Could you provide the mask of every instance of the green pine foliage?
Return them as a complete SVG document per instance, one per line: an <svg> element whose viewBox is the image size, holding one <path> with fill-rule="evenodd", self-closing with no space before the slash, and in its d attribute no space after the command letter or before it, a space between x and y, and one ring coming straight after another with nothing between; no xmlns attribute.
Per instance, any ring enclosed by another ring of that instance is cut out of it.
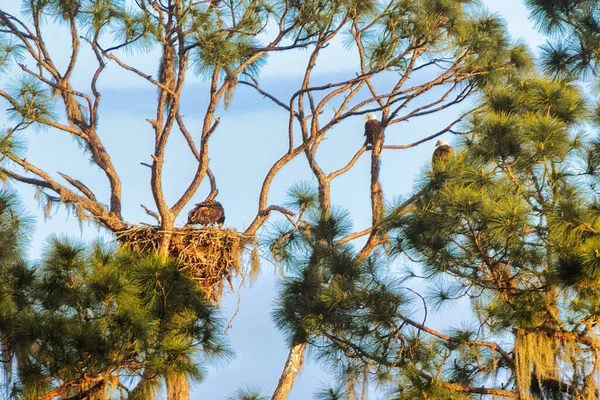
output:
<svg viewBox="0 0 600 400"><path fill-rule="evenodd" d="M158 390L161 379L172 373L182 374L197 381L204 377L203 363L230 355L223 342L221 321L201 289L182 272L177 262L119 251L115 248L97 243L91 246L59 237L49 239L42 261L32 267L18 258L10 263L10 240L2 241L2 268L0 329L4 361L3 367L12 398L31 399L80 396L76 398L152 398L152 392ZM5 209L0 209L3 220L11 213Z"/></svg>
<svg viewBox="0 0 600 400"><path fill-rule="evenodd" d="M151 7L141 3L134 6L123 0L66 0L62 1L32 0L23 3L22 13L39 22L42 29L46 23L72 24L83 42L98 44L97 52L110 54L117 50L133 53L146 53L158 47L174 46L176 51L169 69L189 69L197 75L209 78L214 70L229 87L224 101L229 104L239 78L257 77L267 60L267 54L257 55L266 45L260 39L271 34L270 25L280 25L282 37L288 42L281 50L326 45L334 33L361 29L358 40L367 57L371 74L387 70L401 72L420 64L436 63L449 73L442 78L450 83L465 83L479 87L499 80L506 74L519 73L531 67L531 60L524 45L512 42L499 18L485 14L472 0L392 0L381 2L370 0L337 0L333 1L311 0L254 0L225 7L220 1L172 2ZM45 92L55 90L47 80L27 72L28 80L20 79L15 81L12 95L20 104L13 104L12 119L19 122L48 124L56 118L52 108L57 106ZM0 37L0 72L9 71L17 76L18 68L10 68L22 60L26 50L13 35L3 33ZM171 16L163 21L158 16L162 10ZM91 116L83 116L89 124ZM162 82L168 86L175 82Z"/></svg>
<svg viewBox="0 0 600 400"><path fill-rule="evenodd" d="M347 211L323 203L325 190L302 183L291 188L289 206L297 216L272 225L266 245L287 273L273 317L292 345L309 343L322 361L338 372L340 384L317 394L321 398L353 400L373 383L388 390L391 399L544 396L555 399L562 393L589 399L596 391L597 356L596 321L599 315L600 247L596 192L600 163L600 141L577 134L589 112L577 88L565 82L532 78L531 60L524 45L513 43L500 19L486 13L472 0L287 0L130 2L121 0L29 0L22 6L36 30L48 22L66 24L95 52L102 68L116 51L143 52L159 47L164 55L158 69L159 102L169 105L157 113L175 116L187 68L210 81L209 123L222 96L227 109L239 77L255 80L270 51L307 48L316 56L338 32L350 30L353 49L366 55L359 75L373 77L388 70L399 76L394 94L380 98L388 123L410 108L408 103L436 86L450 92L409 116L426 115L464 101L471 94L480 92L481 107L472 117L453 158L436 164L423 178L414 203L391 208L383 224L373 228L378 240L388 240L363 259L348 237L352 221ZM175 384L183 377L203 378L202 360L226 356L219 319L205 297L175 261L137 255L100 245L91 246L55 236L38 265L23 261L19 252L20 222L4 212L0 200L0 233L10 239L0 244L0 335L11 396L33 400L44 396L149 399L164 378ZM57 94L62 95L69 122L87 136L99 121L92 105L86 113L84 95L72 93L67 72L54 71L53 80L22 70L27 79L16 79L5 95L15 129L0 136L0 153L10 158L19 147L13 132L31 125L53 126ZM529 1L545 30L569 29L569 39L547 47L544 63L555 78L594 70L597 30L595 1ZM471 299L474 325L438 332L426 327L421 310L440 309L460 298ZM14 68L24 52L10 17L4 16L5 35L0 35L0 73ZM334 94L313 86L309 78L315 59L308 65L305 86L288 100L291 108L306 95L311 108ZM399 276L388 268L392 257L417 261L420 271ZM313 154L326 131L347 116L306 134L305 140L317 139L305 153ZM425 86L410 86L412 72L439 68ZM419 276L431 283L424 297L405 285ZM254 390L239 390L233 398L258 399L262 396ZM274 25L283 40L266 49ZM120 218L119 194L115 190L114 216ZM201 133L205 144L216 125ZM305 123L308 115L289 113ZM166 141L170 128L156 137ZM105 206L88 209L95 216ZM9 169L0 178L12 177Z"/></svg>
<svg viewBox="0 0 600 400"><path fill-rule="evenodd" d="M512 355L506 360L497 359L484 368L483 355L478 350L477 361L466 361L462 350L459 363L451 357L445 364L451 366L450 382L469 386L485 384L488 374L510 377L507 387L522 394L533 394L537 391L564 392L568 386L581 396L598 391L593 379L583 379L595 375L592 369L597 362L593 345L586 340L594 335L591 328L598 316L595 309L597 301L589 297L599 282L592 274L597 270L592 256L597 238L581 239L581 225L589 226L593 221L588 213L595 208L595 195L585 183L597 179L597 170L585 167L594 144L577 132L588 112L578 89L565 83L535 79L515 82L485 92L486 108L472 118L469 134L464 136L458 156L430 172L426 183L424 195L416 202L414 211L395 223L403 245L402 250L423 261L423 271L431 279L439 279L439 288L432 293L441 302L467 296L471 299L479 324L478 337L494 342L500 337L512 336ZM459 339L466 343L476 337Z"/></svg>
<svg viewBox="0 0 600 400"><path fill-rule="evenodd" d="M599 177L596 140L579 133L590 112L577 88L567 83L539 78L507 80L504 85L484 90L481 109L471 119L453 157L435 165L424 176L418 188L419 196L404 213L392 208L384 224L390 237L392 255L418 263L419 271L404 275L388 272L387 254L377 249L364 263L357 263L354 247L337 243L350 220L344 212L284 226L274 232L271 249L277 254L281 238L286 236L286 257L280 258L290 271L280 293L280 304L272 316L293 343L309 342L319 359L338 373L341 386L318 393L323 398L357 398L364 385L376 385L394 399L441 398L471 398L475 395L551 399L595 399L598 395L598 319L600 315L600 232L597 194L593 189ZM473 313L471 324L439 331L429 328L421 311L445 309L457 299L468 299ZM290 191L298 204L312 204L316 192L299 184ZM410 288L411 279L425 278L429 287L422 297Z"/></svg>
<svg viewBox="0 0 600 400"><path fill-rule="evenodd" d="M553 77L568 78L574 78L583 77L584 79L596 76L598 71L598 52L600 48L600 21L598 17L600 9L599 4L596 0L527 0L526 2L531 11L531 16L541 31L555 37L542 48L543 53L542 64L546 71Z"/></svg>
<svg viewBox="0 0 600 400"><path fill-rule="evenodd" d="M249 386L245 386L240 388L232 395L227 398L227 400L267 400L268 398L262 395L260 389L253 387Z"/></svg>
<svg viewBox="0 0 600 400"><path fill-rule="evenodd" d="M504 378L506 389L525 395L545 393L551 399L568 389L582 398L597 392L595 366L598 362L594 351L595 335L593 326L597 318L598 279L593 275L598 271L594 252L597 241L593 234L581 232L584 225L593 229L592 211L596 208L595 195L586 183L597 178L597 172L586 158L593 153L593 142L579 134L579 128L589 113L576 87L562 82L533 79L511 82L501 87L485 91L485 108L471 119L469 133L464 136L457 156L429 172L423 185L424 191L412 212L395 221L397 238L404 246L399 250L422 261L422 271L429 279L437 282L431 289L429 304L439 304L463 297L469 297L479 326L469 334L454 332L449 336L454 343L467 343L479 340L501 344L498 340L501 336L511 349L508 357L503 357L490 346L465 346L449 349L447 358L436 366L447 371L448 382L468 387L483 386L493 378Z"/></svg>

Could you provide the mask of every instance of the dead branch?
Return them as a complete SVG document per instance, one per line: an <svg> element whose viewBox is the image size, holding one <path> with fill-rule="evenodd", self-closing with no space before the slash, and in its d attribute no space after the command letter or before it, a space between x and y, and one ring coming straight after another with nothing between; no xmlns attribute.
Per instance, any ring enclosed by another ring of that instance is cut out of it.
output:
<svg viewBox="0 0 600 400"><path fill-rule="evenodd" d="M358 160L362 154L364 154L366 150L366 146L362 146L355 154L351 160L343 167L335 171L331 172L328 176L329 179L332 180L350 170L355 164ZM387 148L387 146L383 146L383 148Z"/></svg>
<svg viewBox="0 0 600 400"><path fill-rule="evenodd" d="M210 183L210 185L211 189L209 194L208 199L213 199L217 196L218 192L216 181L215 177L210 168L207 168L207 173Z"/></svg>
<svg viewBox="0 0 600 400"><path fill-rule="evenodd" d="M182 116L178 113L177 112L176 117L177 122L179 128L187 142L188 146L197 160L200 161L200 156L198 151L189 131L187 129L184 123Z"/></svg>
<svg viewBox="0 0 600 400"><path fill-rule="evenodd" d="M146 213L156 219L159 225L161 224L161 219L159 214L153 211L144 205L140 203L140 207L142 207Z"/></svg>
<svg viewBox="0 0 600 400"><path fill-rule="evenodd" d="M259 213L262 215L267 215L272 211L277 211L287 216L295 217L293 216L297 215L293 212L283 207L275 205L270 205L264 210Z"/></svg>
<svg viewBox="0 0 600 400"><path fill-rule="evenodd" d="M349 242L356 239L367 235L371 233L372 229L373 228L368 228L361 231L350 234L340 239L335 242L335 245L341 245Z"/></svg>
<svg viewBox="0 0 600 400"><path fill-rule="evenodd" d="M252 82L244 81L240 80L239 83L249 86L253 88L260 94L264 97L269 99L276 104L284 109L289 112L291 111L290 107L274 96L265 91L260 88L256 79L250 76ZM297 117L300 117L300 114L296 114Z"/></svg>
<svg viewBox="0 0 600 400"><path fill-rule="evenodd" d="M417 141L406 145L385 145L381 147L384 149L406 149L414 147L434 139L442 135L447 132L451 131L452 127L461 122L465 118L463 117L467 116L479 108L475 108L466 113L462 115L457 119L452 122L446 127L439 131L435 133Z"/></svg>
<svg viewBox="0 0 600 400"><path fill-rule="evenodd" d="M435 379L421 372L420 376L433 382L443 387L457 392L474 394L498 396L506 398L510 398L522 400L535 400L535 398L528 395L524 395L519 393L497 388L477 387L473 387L465 386L447 382L441 380Z"/></svg>
<svg viewBox="0 0 600 400"><path fill-rule="evenodd" d="M57 173L60 175L66 180L73 186L76 188L92 201L97 201L96 197L95 196L91 190L84 184L80 181L73 178L63 173L59 172Z"/></svg>
<svg viewBox="0 0 600 400"><path fill-rule="evenodd" d="M105 208L101 203L76 194L53 180L47 173L28 162L11 154L6 154L7 158L19 165L25 170L31 172L42 179L29 178L5 169L6 168L0 168L2 172L13 179L39 187L50 189L59 195L60 202L77 204L89 212L101 223L109 229L114 231L126 228L126 225L120 218Z"/></svg>

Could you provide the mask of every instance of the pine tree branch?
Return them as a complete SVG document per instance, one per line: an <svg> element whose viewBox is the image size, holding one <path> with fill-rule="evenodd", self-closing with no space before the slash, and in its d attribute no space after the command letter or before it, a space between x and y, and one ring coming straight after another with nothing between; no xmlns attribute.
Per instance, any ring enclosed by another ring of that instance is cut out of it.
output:
<svg viewBox="0 0 600 400"><path fill-rule="evenodd" d="M262 215L267 215L272 211L277 211L283 214L288 216L293 217L297 214L283 207L275 205L271 205L261 212Z"/></svg>
<svg viewBox="0 0 600 400"><path fill-rule="evenodd" d="M51 81L45 78L41 75L29 69L25 64L19 63L18 66L25 72L30 75L34 77L38 80L52 87L58 91L73 95L85 99L88 104L89 110L92 110L92 103L90 98L87 94L76 91L72 89Z"/></svg>
<svg viewBox="0 0 600 400"><path fill-rule="evenodd" d="M69 397L62 398L62 400L83 400L90 399L92 394L97 392L103 388L105 384L104 380L99 382L95 383L92 387L77 394Z"/></svg>
<svg viewBox="0 0 600 400"><path fill-rule="evenodd" d="M178 126L184 137L189 147L197 161L200 161L200 156L192 137L190 133L187 129L183 120L182 116L178 112L176 115L176 119Z"/></svg>
<svg viewBox="0 0 600 400"><path fill-rule="evenodd" d="M65 72L62 78L68 81L74 69L80 48L80 45L78 36L77 28L74 17L71 17L69 21L69 27L71 38L71 44L72 50L69 63ZM92 108L90 103L90 105L90 111Z"/></svg>
<svg viewBox="0 0 600 400"><path fill-rule="evenodd" d="M463 121L464 117L470 114L481 107L473 109L466 113L464 113L457 119L452 122L446 127L439 131L422 139L406 145L384 145L382 149L406 149L414 147L434 139L442 135L447 132L451 131L454 125Z"/></svg>
<svg viewBox="0 0 600 400"><path fill-rule="evenodd" d="M400 314L395 314L398 318L412 326L431 335L448 342L465 345L486 347L496 352L503 357L503 358L514 371L515 368L515 362L512 356L501 348L497 343L474 340L462 340L445 335L426 326L410 319Z"/></svg>
<svg viewBox="0 0 600 400"><path fill-rule="evenodd" d="M142 204L140 204L140 207L142 207L146 213L156 219L159 225L160 225L161 221L160 215L157 213L149 209L149 208Z"/></svg>
<svg viewBox="0 0 600 400"><path fill-rule="evenodd" d="M68 132L84 140L92 154L92 159L105 173L109 181L111 194L110 210L121 218L121 182L109 156L93 128L92 120L96 121L97 117L91 114L95 109L88 95L73 90L69 84L67 79L61 76L53 65L40 35L39 16L36 15L33 21L37 34L35 41L41 55L31 54L38 63L46 68L54 78L56 83L44 78L41 73L35 73L22 64L19 65L24 71L42 82L51 86L60 91L64 101L66 116L73 126L67 126L39 117L36 122ZM74 96L82 97L87 101L90 113L90 123L88 126L82 115L79 104ZM0 90L0 95L9 101L16 108L18 104L5 92ZM3 20L2 14L0 14L0 20ZM36 52L32 48L30 52ZM44 58L43 62L38 59Z"/></svg>
<svg viewBox="0 0 600 400"><path fill-rule="evenodd" d="M7 154L7 158L19 165L25 170L31 172L42 179L29 178L15 173L0 167L0 171L13 179L36 186L46 188L51 190L60 196L60 201L67 203L73 203L80 206L89 212L100 222L113 232L124 229L126 225L119 217L110 212L100 203L76 194L65 187L59 184L50 177L50 175L30 163L11 154Z"/></svg>
<svg viewBox="0 0 600 400"><path fill-rule="evenodd" d="M57 173L60 175L66 180L73 186L83 193L88 198L93 201L97 201L96 197L95 196L91 190L84 184L80 181L73 178L63 173L59 172Z"/></svg>
<svg viewBox="0 0 600 400"><path fill-rule="evenodd" d="M269 213L267 205L267 200L270 187L273 180L279 170L302 152L311 143L310 142L304 142L300 145L292 150L284 154L278 161L274 163L263 181L259 197L258 212L255 218L249 226L244 232L245 235L251 236L255 235L258 230L268 218L270 213Z"/></svg>
<svg viewBox="0 0 600 400"><path fill-rule="evenodd" d="M75 400L82 400L88 398L90 394L91 394L100 389L105 383L105 378L103 377L89 378L86 377L78 379L66 383L59 387L46 393L40 400L51 400L57 397L61 397L65 394L72 389L77 387L81 388L85 385L93 384L91 388L80 393L72 397L64 398L66 400L70 399Z"/></svg>
<svg viewBox="0 0 600 400"><path fill-rule="evenodd" d="M38 187L43 188L52 189L52 186L46 181L33 178L29 178L16 173L12 171L6 169L0 166L0 172L1 172L8 177L19 181L25 183Z"/></svg>
<svg viewBox="0 0 600 400"><path fill-rule="evenodd" d="M328 176L329 179L332 180L350 170L355 164L358 160L362 154L364 154L366 150L366 146L363 145L355 154L351 160L343 167L335 171L331 172ZM381 147L384 148L388 148L385 146Z"/></svg>
<svg viewBox="0 0 600 400"><path fill-rule="evenodd" d="M354 22L350 31L352 35L359 55L359 59L361 71L362 76L367 74L366 61L366 55L364 47L361 40L362 36L361 36L364 31L360 31L356 22ZM380 108L384 109L385 105L383 100L379 97L377 92L368 77L365 81L370 92L373 98L376 98Z"/></svg>
<svg viewBox="0 0 600 400"><path fill-rule="evenodd" d="M218 190L215 177L210 168L209 166L207 169L207 175L209 179L211 189L208 196L208 199L214 199L218 193Z"/></svg>
<svg viewBox="0 0 600 400"><path fill-rule="evenodd" d="M451 390L462 393L466 393L483 395L500 396L507 398L512 398L522 400L536 400L534 397L516 392L509 391L497 388L477 387L473 387L460 385L443 381L443 380L436 379L424 373L419 373L420 376L432 383Z"/></svg>
<svg viewBox="0 0 600 400"><path fill-rule="evenodd" d="M83 139L85 138L85 133L79 129L58 123L54 121L43 118L38 117L34 122L54 128L74 135ZM18 109L19 105L17 101L6 92L0 89L0 96L9 102L14 109Z"/></svg>
<svg viewBox="0 0 600 400"><path fill-rule="evenodd" d="M347 243L360 237L362 237L371 233L372 229L373 228L368 228L361 231L350 234L336 241L335 240L335 245L341 245Z"/></svg>
<svg viewBox="0 0 600 400"><path fill-rule="evenodd" d="M256 80L252 77L249 78L254 82L251 82L240 80L239 83L253 88L260 94L269 99L276 104L282 108L289 112L291 111L290 107L277 98L273 95L261 89ZM296 113L296 117L300 118L300 115Z"/></svg>
<svg viewBox="0 0 600 400"><path fill-rule="evenodd" d="M355 262L359 264L365 261L373 250L378 246L386 242L386 240L383 240L377 237L379 236L381 229L371 229L370 235L365 244L361 249L355 258ZM421 191L416 193L408 199L404 201L401 205L397 207L392 211L392 215L396 215L403 212L415 201L424 193Z"/></svg>
<svg viewBox="0 0 600 400"><path fill-rule="evenodd" d="M38 63L40 70L41 75L44 67L57 81L60 76L56 68L53 64L40 35L39 22L39 16L34 16L33 21L35 32L29 29L22 21L10 14L0 9L0 25L5 26L9 29L11 33L18 37L21 42L31 57ZM14 21L28 31L27 35L23 34L10 20ZM37 49L37 50L32 47L30 41L34 43Z"/></svg>
<svg viewBox="0 0 600 400"><path fill-rule="evenodd" d="M113 54L109 54L104 50L100 47L98 43L94 43L100 50L103 55L104 56L114 61L122 68L135 74L141 77L152 84L163 90L170 95L174 96L176 95L171 88L163 84L152 78L152 76L142 72L138 69L128 65L120 60L120 59Z"/></svg>

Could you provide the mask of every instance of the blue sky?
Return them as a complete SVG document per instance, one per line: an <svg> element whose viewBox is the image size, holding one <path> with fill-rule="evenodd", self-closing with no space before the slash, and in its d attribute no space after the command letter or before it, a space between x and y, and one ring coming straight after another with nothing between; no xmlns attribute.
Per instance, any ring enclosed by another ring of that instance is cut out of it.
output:
<svg viewBox="0 0 600 400"><path fill-rule="evenodd" d="M225 207L228 226L243 231L254 218L261 183L272 164L286 149L287 114L245 87L238 87L229 111L219 110L221 124L210 142L211 167L217 178L220 193L218 198ZM282 336L274 327L270 317L280 276L277 268L264 258L261 275L253 287L242 287L240 311L228 335L237 358L226 364L210 367L206 381L194 387L192 398L224 399L242 385L250 384L272 394L287 355L287 348ZM152 133L145 118L152 117L156 91L139 78L110 65L99 86L103 94L100 128L101 136L123 180L124 216L130 222L152 222L140 207L140 202L152 207L149 185L150 170L138 163L149 162L153 146ZM27 158L49 172L62 171L81 179L101 197L107 197L105 177L92 167L85 157L71 158L77 144L64 134L52 131L31 132L25 136L28 143ZM415 176L425 168L433 149L433 143L426 143L413 149L385 152L382 161L382 180L387 200L410 194ZM333 203L342 205L352 212L356 229L364 229L370 223L368 157L364 156L351 172L340 177L333 185ZM85 225L80 228L75 217L60 209L47 221L43 221L41 209L33 198L34 189L18 186L26 206L37 218L36 231L32 239L31 256L37 258L45 238L53 232L88 239L104 234L93 227ZM334 169L345 164L363 141L363 119L339 125L333 130L319 150L319 158L324 167ZM264 89L284 94L295 89L306 62L308 52L299 51L290 55L273 54L261 74L261 84ZM182 138L174 135L168 147L167 163L164 174L168 202L172 203L193 176L196 165ZM522 0L489 0L481 2L491 11L503 17L513 38L523 40L533 49L546 40L534 31ZM386 144L405 144L439 130L465 108L459 107L405 125L397 124L386 131ZM317 79L324 82L355 74L353 56L338 41L328 48L316 67ZM330 381L327 374L310 357L295 385L289 400L311 399L315 390ZM310 179L311 174L303 158L298 158L284 168L274 181L268 203L279 204L284 198L286 189L299 180ZM198 127L206 104L205 83L194 78L184 92L182 111L192 131ZM50 52L58 58L68 55L69 49L60 38L58 31L52 30ZM237 293L225 296L220 310L228 320L237 307ZM93 70L93 65L82 64L74 76L75 87L86 82ZM456 309L449 309L433 323L440 326L455 318ZM0 7L19 13L20 0L1 0ZM155 60L156 53L128 58L140 65ZM209 190L204 183L191 203L203 200ZM181 226L185 219L185 211L176 221ZM0 112L0 126L6 125L4 117Z"/></svg>

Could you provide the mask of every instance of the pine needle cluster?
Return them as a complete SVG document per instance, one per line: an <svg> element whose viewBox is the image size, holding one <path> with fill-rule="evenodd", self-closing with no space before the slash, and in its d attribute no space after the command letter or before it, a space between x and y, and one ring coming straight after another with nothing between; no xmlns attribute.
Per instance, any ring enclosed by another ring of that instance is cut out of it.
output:
<svg viewBox="0 0 600 400"><path fill-rule="evenodd" d="M229 355L222 337L222 323L210 301L197 284L183 273L177 261L136 254L98 243L89 245L60 237L52 237L48 242L42 258L38 263L27 262L22 259L22 240L27 231L22 227L28 220L20 217L13 197L3 192L0 196L0 300L0 327L5 384L12 398L30 399L71 397L100 399L117 398L152 398L163 379L173 374L196 380L203 379L205 361Z"/></svg>
<svg viewBox="0 0 600 400"><path fill-rule="evenodd" d="M349 216L338 210L326 218L319 211L318 192L305 185L296 185L290 192L296 211L302 210L304 219L275 226L270 243L275 258L290 270L281 290L279 305L273 315L278 326L287 333L291 343L308 342L320 360L337 372L341 387L320 392L323 398L356 398L374 384L388 391L392 399L439 398L471 398L476 394L509 398L598 398L598 318L600 314L599 290L597 197L592 184L598 180L596 141L581 134L581 128L591 113L576 86L546 79L510 77L500 86L486 88L479 111L471 119L453 157L434 165L422 179L415 202L401 212L392 208L384 224L391 241L390 255L378 249L363 263L357 263L354 247L338 242L349 224ZM472 324L441 331L429 327L421 312L441 308L459 299L468 299L473 313ZM391 255L418 263L419 272L403 276L383 272ZM423 297L402 284L418 277L427 279L429 289Z"/></svg>
<svg viewBox="0 0 600 400"><path fill-rule="evenodd" d="M577 88L564 82L541 79L507 81L505 85L485 91L484 108L470 120L469 133L464 136L456 157L428 172L421 187L423 191L412 212L395 221L396 242L403 244L395 250L420 261L423 273L436 283L431 289L429 300L439 305L460 298L469 298L478 321L477 336L470 335L459 340L453 335L451 341L459 343L482 341L505 347L504 357L491 346L468 346L469 351L478 351L475 359L466 362L464 350L454 349L439 367L453 372L446 377L449 382L471 387L489 384L500 379L505 380L504 387L526 396L559 396L563 393L597 393L596 353L597 283L594 250L595 222L591 217L596 206L595 193L590 191L589 182L596 180L597 172L588 160L594 152L594 142L580 134L580 127L590 112Z"/></svg>
<svg viewBox="0 0 600 400"><path fill-rule="evenodd" d="M544 33L555 36L552 40L547 42L542 48L543 52L542 64L545 70L554 78L575 79L580 77L587 79L597 76L598 70L598 52L600 48L600 21L598 17L600 9L598 2L594 0L527 0L526 2L531 11L531 16L535 21L539 29Z"/></svg>

